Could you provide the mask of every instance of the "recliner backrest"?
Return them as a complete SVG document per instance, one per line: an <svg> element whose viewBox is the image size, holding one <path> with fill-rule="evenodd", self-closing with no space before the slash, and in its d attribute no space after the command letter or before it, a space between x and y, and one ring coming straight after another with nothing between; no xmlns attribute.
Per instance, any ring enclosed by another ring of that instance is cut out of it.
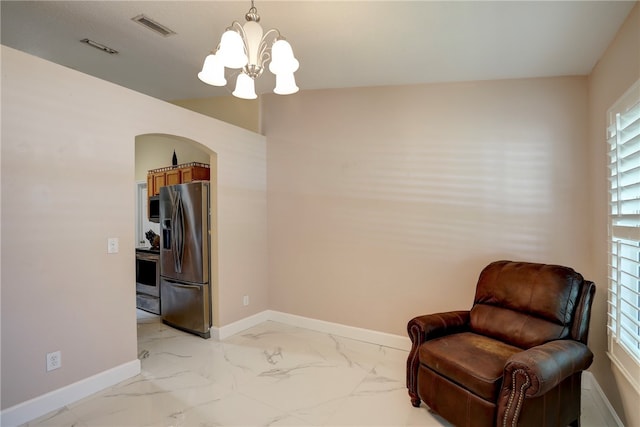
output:
<svg viewBox="0 0 640 427"><path fill-rule="evenodd" d="M498 261L488 265L481 273L478 281L474 303L470 315L470 329L477 333L495 338L521 348L528 348L558 339L572 338L573 317L580 302L580 294L585 281L582 275L570 268L556 265L506 261Z"/></svg>

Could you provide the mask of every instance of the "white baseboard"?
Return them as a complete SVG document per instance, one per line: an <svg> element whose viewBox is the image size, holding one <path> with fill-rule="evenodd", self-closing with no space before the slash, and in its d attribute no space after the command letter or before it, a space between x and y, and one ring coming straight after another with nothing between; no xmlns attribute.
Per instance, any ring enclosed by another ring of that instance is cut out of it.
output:
<svg viewBox="0 0 640 427"><path fill-rule="evenodd" d="M269 320L269 310L266 310L259 313L218 328L211 328L211 337L217 340L222 340L227 338L252 327Z"/></svg>
<svg viewBox="0 0 640 427"><path fill-rule="evenodd" d="M134 360L66 386L3 410L0 414L0 425L4 427L14 427L20 425L79 400L113 385L139 374L141 370L139 359Z"/></svg>
<svg viewBox="0 0 640 427"><path fill-rule="evenodd" d="M618 416L615 410L607 398L599 384L591 372L587 371L584 371L582 376L583 388L592 390L591 396L593 397L599 413L604 414L608 414L618 427L624 427L623 423Z"/></svg>
<svg viewBox="0 0 640 427"><path fill-rule="evenodd" d="M212 335L215 339L222 340L266 321L273 321L335 335L389 347L408 351L411 346L410 338L397 335L351 326L315 319L300 316L272 310L266 310L251 316L237 321L219 328L211 328Z"/></svg>
<svg viewBox="0 0 640 427"><path fill-rule="evenodd" d="M408 351L411 347L411 343L409 337L401 336L373 330L356 327L315 319L300 316L277 311L269 311L269 320L318 331L357 340L376 344L387 347Z"/></svg>

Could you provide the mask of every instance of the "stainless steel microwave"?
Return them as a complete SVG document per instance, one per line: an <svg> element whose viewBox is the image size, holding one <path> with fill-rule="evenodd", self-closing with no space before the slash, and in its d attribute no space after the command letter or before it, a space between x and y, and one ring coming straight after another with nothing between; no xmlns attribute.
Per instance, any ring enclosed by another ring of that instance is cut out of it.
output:
<svg viewBox="0 0 640 427"><path fill-rule="evenodd" d="M149 205L148 207L149 211L148 213L149 221L157 223L161 222L160 221L160 204L159 195L149 197Z"/></svg>

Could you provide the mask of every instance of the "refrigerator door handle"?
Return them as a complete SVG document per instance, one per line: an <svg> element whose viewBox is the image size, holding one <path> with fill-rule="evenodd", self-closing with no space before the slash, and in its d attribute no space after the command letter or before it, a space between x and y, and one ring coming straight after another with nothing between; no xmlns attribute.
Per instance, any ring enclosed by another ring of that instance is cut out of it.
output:
<svg viewBox="0 0 640 427"><path fill-rule="evenodd" d="M185 219L184 208L181 195L178 199L178 222L177 224L179 233L178 248L178 257L180 269L179 272L182 272L182 266L184 254L185 238L184 240L185 223Z"/></svg>
<svg viewBox="0 0 640 427"><path fill-rule="evenodd" d="M176 192L174 201L172 214L173 236L172 254L173 254L175 270L178 273L182 273L182 266L184 251L184 209L181 196L179 192Z"/></svg>

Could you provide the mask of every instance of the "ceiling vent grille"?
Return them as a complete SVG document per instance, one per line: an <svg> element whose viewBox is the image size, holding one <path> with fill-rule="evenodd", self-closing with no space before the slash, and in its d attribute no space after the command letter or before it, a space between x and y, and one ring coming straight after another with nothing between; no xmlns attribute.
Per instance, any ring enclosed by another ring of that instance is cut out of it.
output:
<svg viewBox="0 0 640 427"><path fill-rule="evenodd" d="M176 34L176 33L167 27L142 14L141 14L131 19L134 21L155 32L163 36L163 37L167 37Z"/></svg>

